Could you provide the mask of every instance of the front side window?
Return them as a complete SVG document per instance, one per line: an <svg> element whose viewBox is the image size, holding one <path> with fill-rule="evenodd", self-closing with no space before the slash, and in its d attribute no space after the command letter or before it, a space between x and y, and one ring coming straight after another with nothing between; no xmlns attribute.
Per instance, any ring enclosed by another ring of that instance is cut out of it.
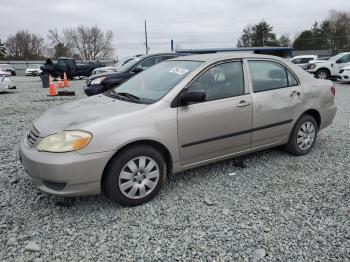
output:
<svg viewBox="0 0 350 262"><path fill-rule="evenodd" d="M338 62L336 63L346 63L350 62L350 54L346 55L345 55L336 61Z"/></svg>
<svg viewBox="0 0 350 262"><path fill-rule="evenodd" d="M154 66L136 75L113 90L117 93L127 93L139 98L140 102L144 101L151 103L157 101L170 91L172 89L183 79L203 62L197 61L165 61Z"/></svg>
<svg viewBox="0 0 350 262"><path fill-rule="evenodd" d="M152 66L161 61L161 58L159 57L153 57L148 59L147 59L139 64L137 67L138 68L140 68L144 70Z"/></svg>
<svg viewBox="0 0 350 262"><path fill-rule="evenodd" d="M241 61L236 61L217 65L209 69L205 72L190 85L188 89L189 91L194 90L201 90L205 91L206 95L206 101L210 101L220 99L237 96L244 95L244 81L242 65Z"/></svg>
<svg viewBox="0 0 350 262"><path fill-rule="evenodd" d="M286 87L288 86L287 69L283 66L278 63L269 61L248 61L253 89L254 92L259 92L276 89Z"/></svg>

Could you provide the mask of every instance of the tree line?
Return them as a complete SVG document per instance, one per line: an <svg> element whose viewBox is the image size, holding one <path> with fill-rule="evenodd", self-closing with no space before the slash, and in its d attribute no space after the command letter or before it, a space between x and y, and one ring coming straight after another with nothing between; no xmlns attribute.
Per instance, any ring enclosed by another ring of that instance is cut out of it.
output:
<svg viewBox="0 0 350 262"><path fill-rule="evenodd" d="M22 30L10 36L4 41L0 41L0 59L17 60L31 60L42 59L46 57L57 58L63 56L73 57L77 59L89 60L104 59L112 58L113 54L112 42L113 38L113 34L110 30L105 32L96 26L90 27L81 25L76 27L65 28L60 31L56 29L49 29L46 42L39 34L32 33L27 30ZM254 47L269 46L292 47L296 50L308 50L325 49L333 51L334 53L350 50L350 12L337 11L331 10L327 18L320 22L316 22L308 29L304 30L295 37L294 41L291 41L288 35L282 35L277 37L273 30L273 26L269 25L266 21L262 21L256 24L250 24L244 27L241 35L237 43L237 47Z"/></svg>
<svg viewBox="0 0 350 262"><path fill-rule="evenodd" d="M73 57L77 59L89 60L106 59L112 58L113 54L112 42L113 38L113 34L110 30L105 32L96 26L92 26L90 27L81 25L76 27L65 28L60 31L56 29L49 29L47 36L47 41L39 34L32 33L27 30L22 30L10 35L3 43L0 38L0 58L11 60L32 60L43 59L47 57L56 58L64 56L69 57Z"/></svg>
<svg viewBox="0 0 350 262"><path fill-rule="evenodd" d="M278 38L273 31L273 27L264 21L251 25L247 25L243 30L237 44L238 47L256 47L267 46L292 47L296 50L311 50L324 49L331 50L335 53L343 51L350 51L350 12L346 12L331 10L327 18L320 22L320 23L316 21L310 29L305 30L298 34L293 42L290 39L288 35L282 35Z"/></svg>

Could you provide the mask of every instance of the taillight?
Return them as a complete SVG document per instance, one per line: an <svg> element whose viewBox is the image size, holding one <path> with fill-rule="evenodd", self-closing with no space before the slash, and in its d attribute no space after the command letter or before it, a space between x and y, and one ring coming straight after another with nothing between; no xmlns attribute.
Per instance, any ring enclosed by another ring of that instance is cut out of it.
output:
<svg viewBox="0 0 350 262"><path fill-rule="evenodd" d="M331 87L331 91L333 95L334 97L336 92L336 87L334 85Z"/></svg>

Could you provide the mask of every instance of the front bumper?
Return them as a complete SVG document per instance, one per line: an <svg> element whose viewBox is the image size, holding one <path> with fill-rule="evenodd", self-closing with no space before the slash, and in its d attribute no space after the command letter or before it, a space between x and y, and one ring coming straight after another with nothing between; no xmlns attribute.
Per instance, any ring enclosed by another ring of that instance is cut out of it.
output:
<svg viewBox="0 0 350 262"><path fill-rule="evenodd" d="M337 80L346 82L350 82L350 71L344 71L344 72L339 75L338 74Z"/></svg>
<svg viewBox="0 0 350 262"><path fill-rule="evenodd" d="M41 152L37 151L35 146L28 145L27 138L24 138L21 143L20 156L25 171L31 179L33 184L40 190L46 193L55 195L71 197L71 196L90 195L99 194L101 191L101 180L103 171L113 152L106 152L90 154L79 154L78 152L56 153Z"/></svg>
<svg viewBox="0 0 350 262"><path fill-rule="evenodd" d="M84 88L84 92L87 96L91 96L100 94L104 92L105 90L104 86L101 84L97 84L99 85L93 85L85 86Z"/></svg>

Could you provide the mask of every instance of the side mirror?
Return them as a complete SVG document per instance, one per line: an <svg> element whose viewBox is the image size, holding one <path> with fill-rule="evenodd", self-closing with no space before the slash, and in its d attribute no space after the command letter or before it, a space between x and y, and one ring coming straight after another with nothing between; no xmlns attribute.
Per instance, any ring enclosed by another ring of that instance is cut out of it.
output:
<svg viewBox="0 0 350 262"><path fill-rule="evenodd" d="M137 67L133 69L132 72L134 72L136 74L144 70L140 67Z"/></svg>
<svg viewBox="0 0 350 262"><path fill-rule="evenodd" d="M196 90L194 91L184 91L180 96L180 101L182 105L187 105L190 103L204 102L206 98L206 93L202 90Z"/></svg>

